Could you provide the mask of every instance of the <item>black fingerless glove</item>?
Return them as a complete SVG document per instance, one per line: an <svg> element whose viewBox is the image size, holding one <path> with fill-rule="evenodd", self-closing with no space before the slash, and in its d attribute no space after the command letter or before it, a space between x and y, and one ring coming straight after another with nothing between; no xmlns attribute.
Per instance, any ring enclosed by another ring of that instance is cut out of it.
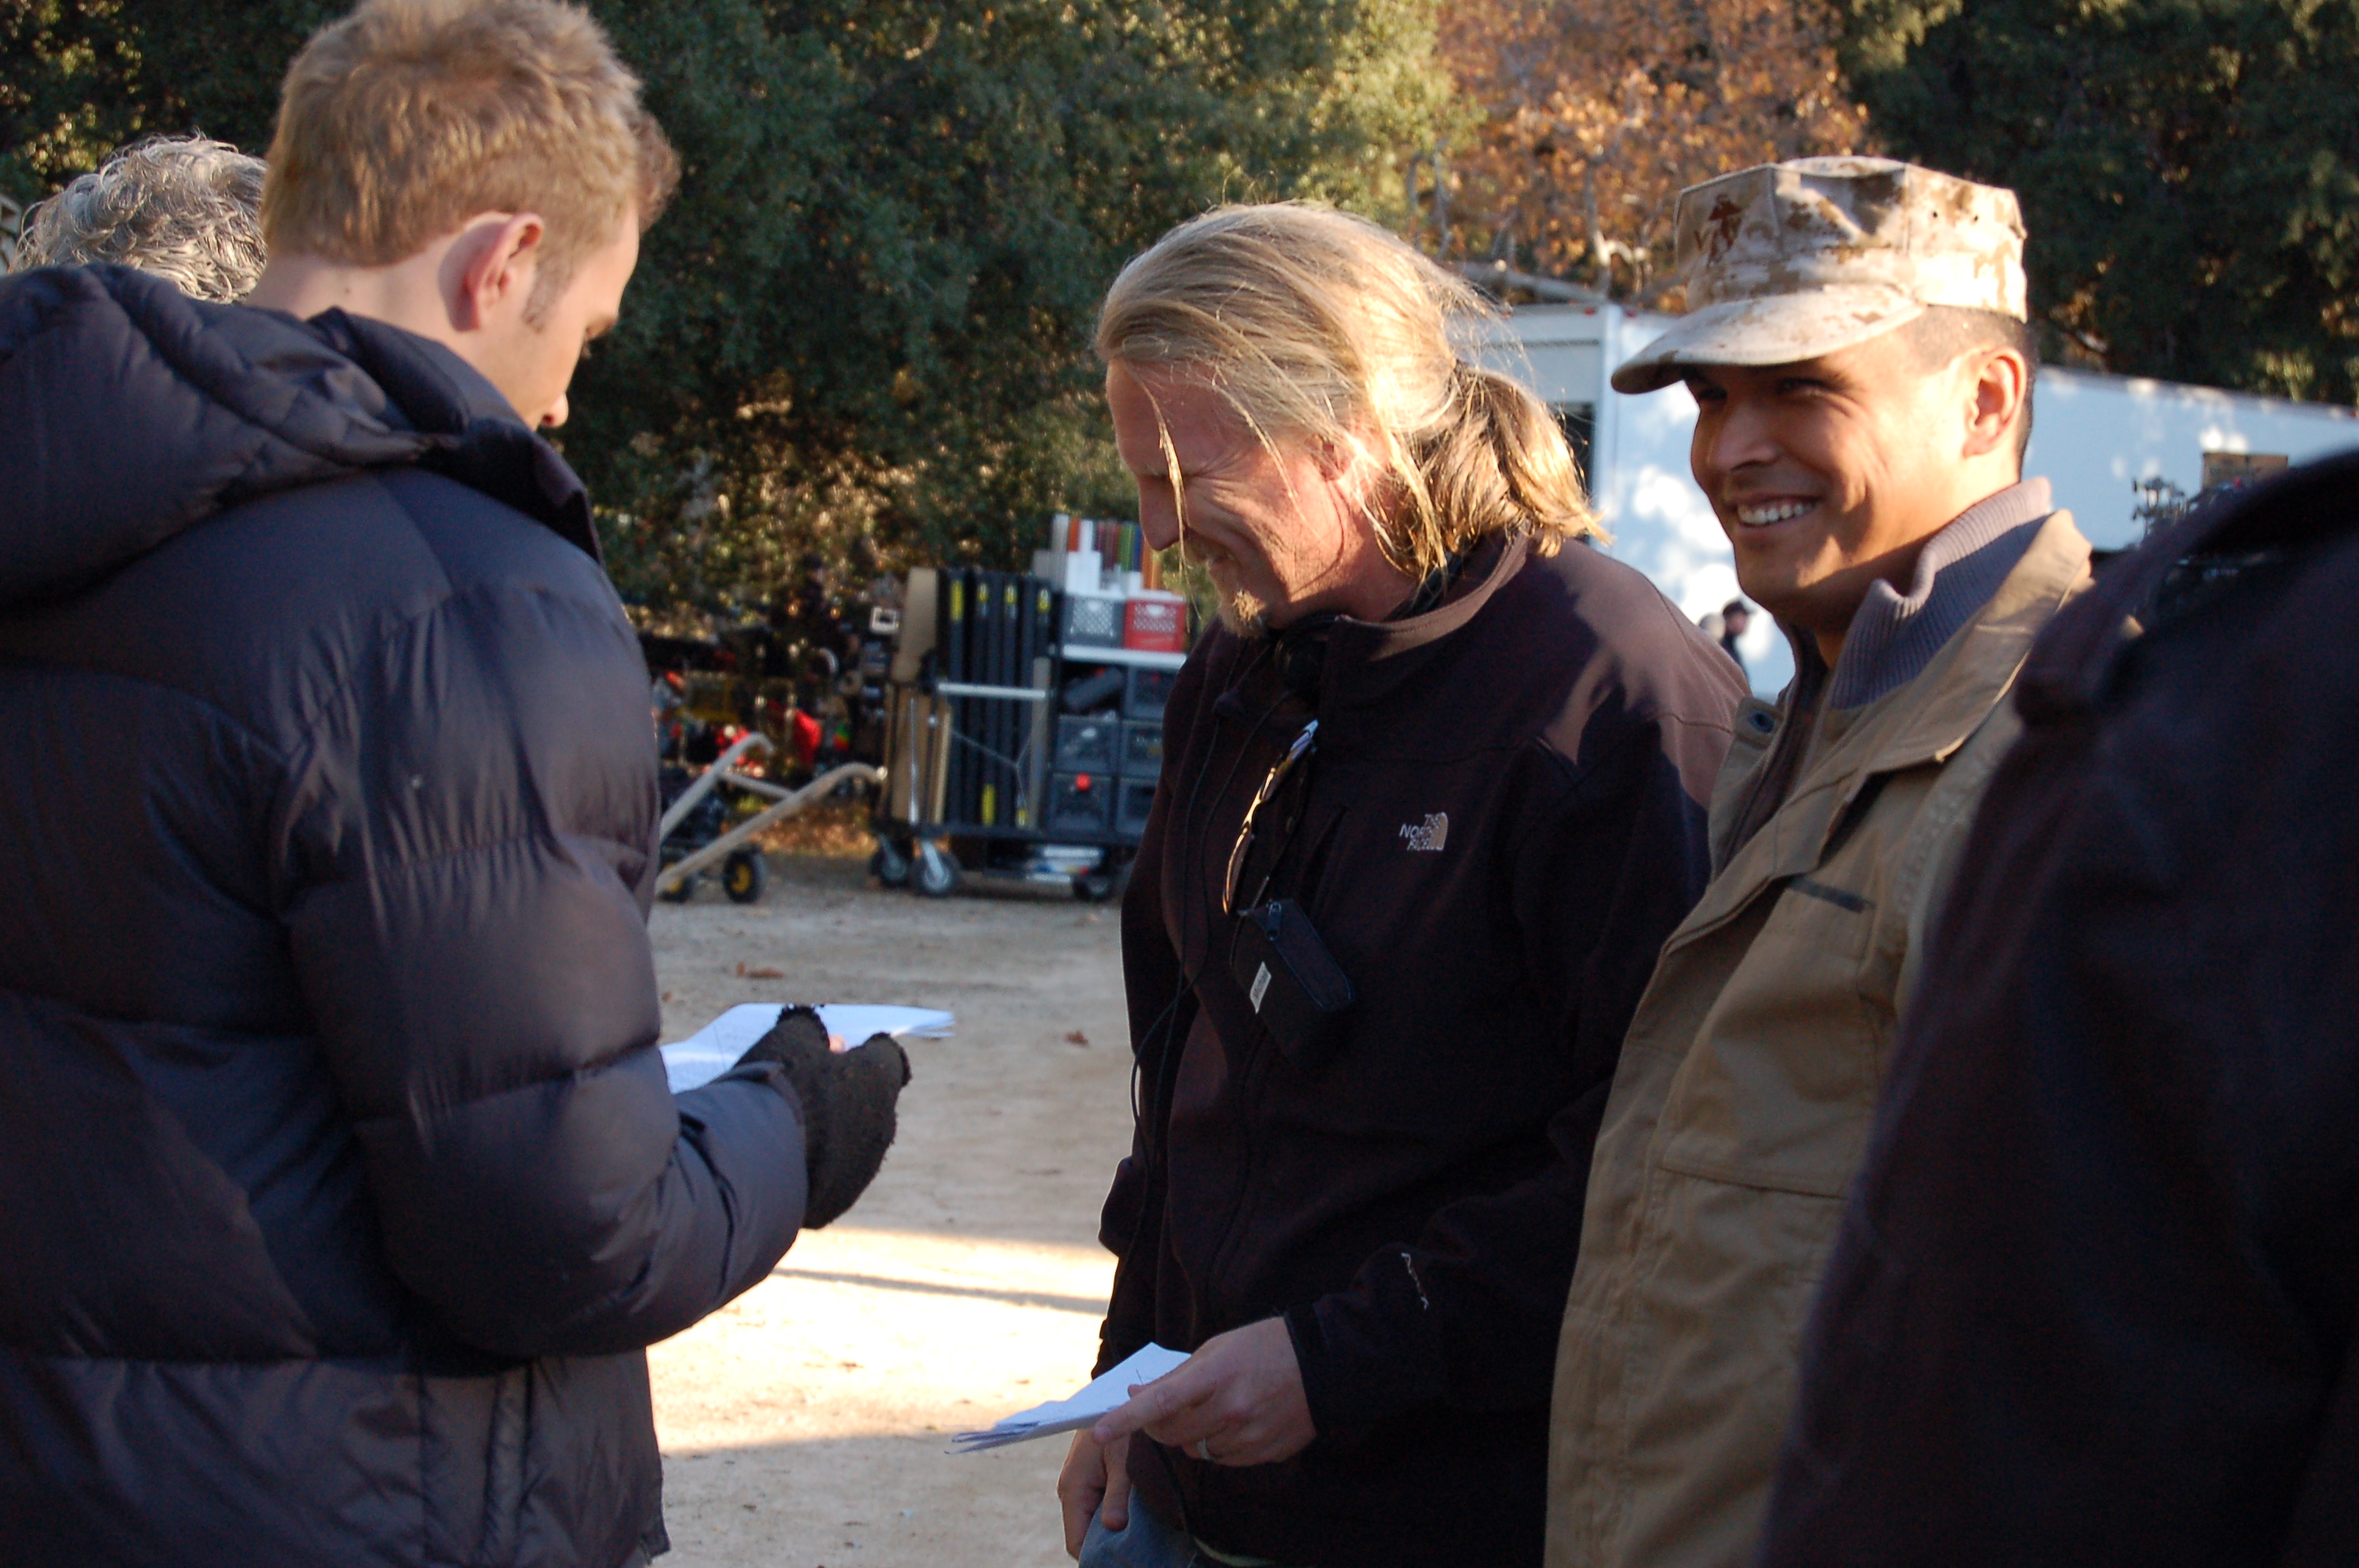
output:
<svg viewBox="0 0 2359 1568"><path fill-rule="evenodd" d="M828 1030L812 1008L786 1008L775 1027L744 1054L740 1064L779 1063L801 1108L808 1184L804 1228L822 1228L846 1212L875 1176L897 1131L896 1102L911 1074L906 1053L889 1035L878 1034L842 1054L830 1051Z"/></svg>

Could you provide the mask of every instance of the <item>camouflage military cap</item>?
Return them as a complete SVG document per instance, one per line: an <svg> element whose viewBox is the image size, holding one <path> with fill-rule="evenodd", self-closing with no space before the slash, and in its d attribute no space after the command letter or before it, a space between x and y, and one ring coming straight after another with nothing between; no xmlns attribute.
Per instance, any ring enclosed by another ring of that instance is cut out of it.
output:
<svg viewBox="0 0 2359 1568"><path fill-rule="evenodd" d="M1685 283L1690 313L1613 373L1612 384L1625 394L1653 391L1679 380L1685 364L1770 365L1810 359L1867 340L1916 319L1930 307L1963 307L2027 319L2022 224L2015 193L1905 163L1873 157L1838 156L1758 166L1682 190L1676 208L1676 261Z"/></svg>

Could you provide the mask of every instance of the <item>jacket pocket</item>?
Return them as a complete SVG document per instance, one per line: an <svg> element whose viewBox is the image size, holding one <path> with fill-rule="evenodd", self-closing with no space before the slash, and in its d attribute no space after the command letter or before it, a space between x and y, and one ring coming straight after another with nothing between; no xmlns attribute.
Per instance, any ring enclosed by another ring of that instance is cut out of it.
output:
<svg viewBox="0 0 2359 1568"><path fill-rule="evenodd" d="M1669 1087L1658 1137L1658 1162L1665 1170L1754 1187L1832 1197L1843 1194L1862 1156L1880 1081L1883 1040L1890 1029L1890 1000L1862 986L1879 913L1874 894L1832 868L1788 879L1768 917L1726 979L1703 1020Z"/></svg>
<svg viewBox="0 0 2359 1568"><path fill-rule="evenodd" d="M524 1505L524 1461L532 1368L521 1366L500 1376L491 1404L485 1450L486 1467L481 1560L488 1563L506 1563L516 1556L517 1529Z"/></svg>
<svg viewBox="0 0 2359 1568"><path fill-rule="evenodd" d="M1650 1183L1648 1224L1627 1275L1624 1399L1609 1417L1623 1474L1621 1492L1596 1525L1610 1537L1596 1553L1607 1561L1738 1563L1750 1556L1797 1395L1799 1340L1844 1210L1839 1198L1658 1171ZM1584 1502L1600 1507L1593 1483Z"/></svg>
<svg viewBox="0 0 2359 1568"><path fill-rule="evenodd" d="M473 1375L424 1374L419 1379L424 1489L430 1546L423 1560L431 1564L508 1564L516 1561L523 1497L531 1368L515 1366Z"/></svg>

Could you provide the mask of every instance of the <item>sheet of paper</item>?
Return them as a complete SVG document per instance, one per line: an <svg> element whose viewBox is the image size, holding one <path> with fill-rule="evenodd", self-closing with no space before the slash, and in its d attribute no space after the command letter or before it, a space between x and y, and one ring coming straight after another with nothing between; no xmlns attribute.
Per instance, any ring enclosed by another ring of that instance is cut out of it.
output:
<svg viewBox="0 0 2359 1568"><path fill-rule="evenodd" d="M784 1004L743 1004L727 1010L688 1038L660 1046L670 1087L675 1094L704 1085L732 1067L744 1052L774 1028ZM816 1010L831 1033L840 1036L854 1047L878 1033L898 1037L945 1038L954 1031L955 1020L951 1012L906 1007L857 1004L821 1004Z"/></svg>
<svg viewBox="0 0 2359 1568"><path fill-rule="evenodd" d="M1128 1400L1131 1387L1153 1382L1188 1360L1189 1355L1151 1343L1067 1399L1049 1401L1004 1418L989 1429L958 1433L953 1438L952 1453L973 1453L1086 1427Z"/></svg>

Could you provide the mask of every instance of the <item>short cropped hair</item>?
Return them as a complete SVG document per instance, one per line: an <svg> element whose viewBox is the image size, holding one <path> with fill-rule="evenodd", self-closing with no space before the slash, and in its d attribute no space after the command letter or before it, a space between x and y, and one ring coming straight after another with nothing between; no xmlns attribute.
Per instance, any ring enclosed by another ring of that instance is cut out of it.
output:
<svg viewBox="0 0 2359 1568"><path fill-rule="evenodd" d="M384 265L409 257L482 211L538 212L547 222L527 318L537 319L563 289L582 258L611 241L627 213L644 229L657 219L678 180L678 158L639 100L640 84L586 10L554 0L368 0L313 36L286 76L261 211L271 247L358 265Z"/></svg>
<svg viewBox="0 0 2359 1568"><path fill-rule="evenodd" d="M1370 522L1391 563L1419 578L1492 535L1526 536L1539 555L1599 529L1562 428L1546 406L1514 379L1470 362L1451 339L1487 315L1479 296L1395 235L1365 220L1324 208L1287 203L1223 207L1180 224L1123 268L1103 302L1095 331L1096 351L1104 363L1179 369L1201 377L1265 443L1350 444L1355 430L1372 438L1397 504Z"/></svg>
<svg viewBox="0 0 2359 1568"><path fill-rule="evenodd" d="M265 164L225 143L197 137L154 137L124 148L26 213L12 270L50 265L116 264L161 276L193 298L227 303L252 290L267 257L258 216L265 179Z"/></svg>
<svg viewBox="0 0 2359 1568"><path fill-rule="evenodd" d="M1923 314L1900 329L1919 368L1929 373L1947 368L1964 353L1982 350L2010 349L2021 354L2028 370L2036 373L2039 362L2037 331L2029 323L1998 312L1959 307L1929 307ZM2015 432L2017 460L2019 467L2033 432L2033 400L2031 387L2027 384L2023 408Z"/></svg>

